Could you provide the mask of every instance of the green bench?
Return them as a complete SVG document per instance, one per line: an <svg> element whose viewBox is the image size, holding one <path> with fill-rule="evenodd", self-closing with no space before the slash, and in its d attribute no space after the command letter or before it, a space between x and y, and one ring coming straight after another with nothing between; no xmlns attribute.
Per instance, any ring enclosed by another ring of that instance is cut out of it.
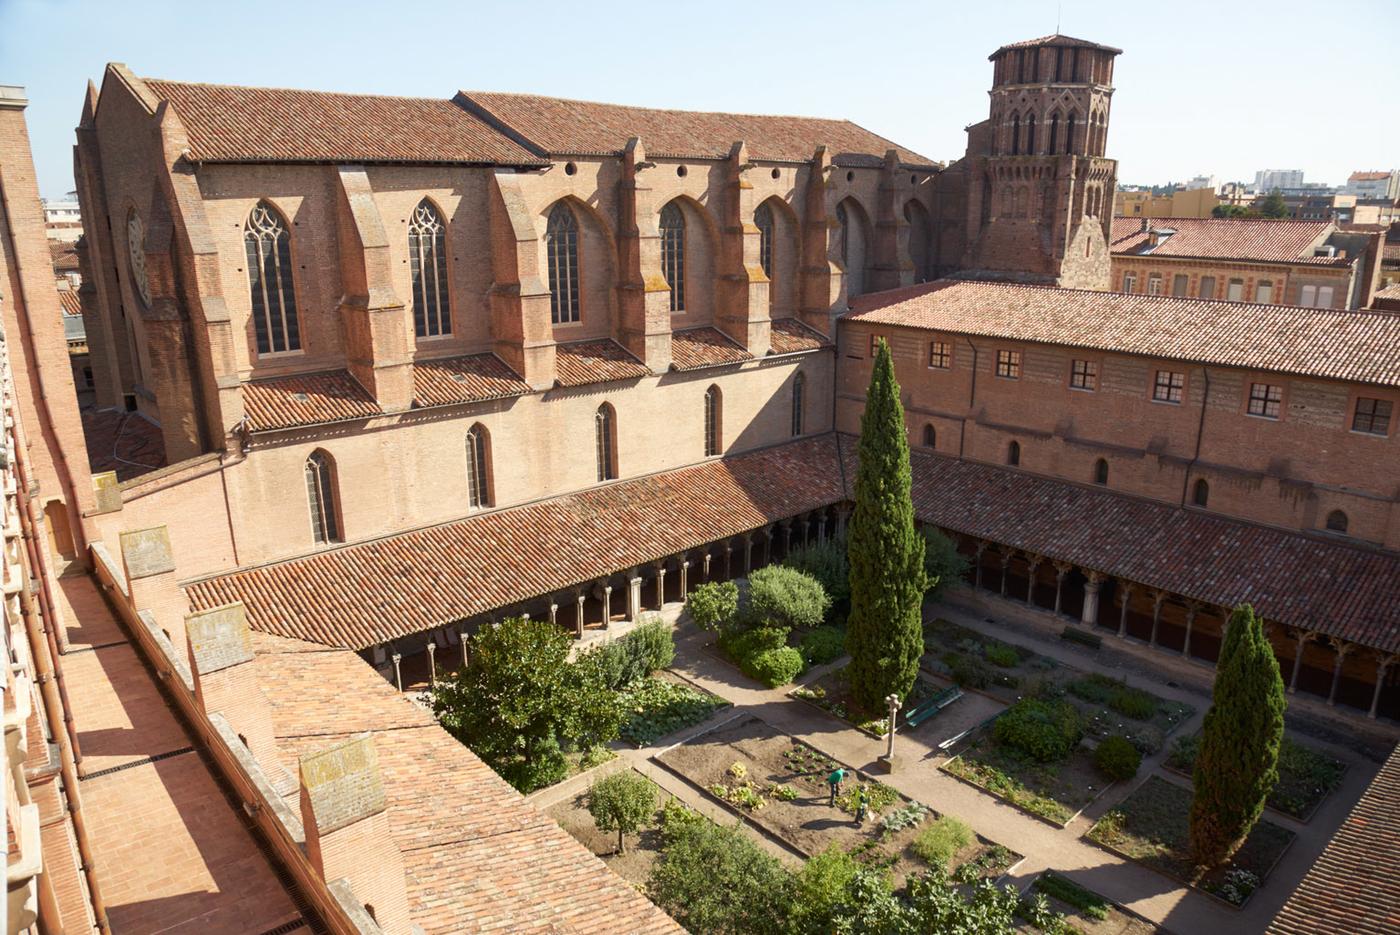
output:
<svg viewBox="0 0 1400 935"><path fill-rule="evenodd" d="M962 689L955 685L940 691L931 697L921 702L909 709L905 716L905 727L910 728L917 726L963 696Z"/></svg>

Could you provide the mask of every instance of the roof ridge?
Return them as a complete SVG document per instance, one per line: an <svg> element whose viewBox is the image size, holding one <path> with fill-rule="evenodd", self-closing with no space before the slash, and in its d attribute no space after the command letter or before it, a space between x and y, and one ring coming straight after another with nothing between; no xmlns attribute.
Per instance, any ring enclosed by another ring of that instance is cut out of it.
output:
<svg viewBox="0 0 1400 935"><path fill-rule="evenodd" d="M848 118L822 117L799 114L765 113L716 110L700 110L662 107L565 97L547 94L504 91L474 91L459 89L460 94L470 99L477 95L554 101L562 103L621 108L654 112L714 116L731 116L782 119L812 120L828 123L843 123L858 127L868 133L873 133Z"/></svg>
<svg viewBox="0 0 1400 935"><path fill-rule="evenodd" d="M262 85L236 84L216 82L199 82L144 76L138 76L143 82L197 88L208 88L243 91L259 91L306 94L356 98L368 98L384 100L397 100L449 104L455 103L452 98L443 98L408 95L394 95L363 92L331 91L317 89Z"/></svg>

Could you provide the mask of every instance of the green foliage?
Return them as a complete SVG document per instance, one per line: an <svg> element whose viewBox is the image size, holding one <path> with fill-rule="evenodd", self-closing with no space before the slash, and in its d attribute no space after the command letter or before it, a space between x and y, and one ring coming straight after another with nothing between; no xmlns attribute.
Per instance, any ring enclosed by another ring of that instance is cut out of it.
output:
<svg viewBox="0 0 1400 935"><path fill-rule="evenodd" d="M810 631L802 636L799 651L808 666L822 665L833 661L845 653L845 631L837 627L823 626Z"/></svg>
<svg viewBox="0 0 1400 935"><path fill-rule="evenodd" d="M527 792L559 780L568 770L558 741L564 740L583 750L616 738L622 714L618 699L597 665L568 663L571 637L549 622L512 618L498 625L483 627L474 638L469 667L440 678L433 692L433 709L441 724L521 792Z"/></svg>
<svg viewBox="0 0 1400 935"><path fill-rule="evenodd" d="M838 808L852 815L858 812L859 794L862 785L866 793L868 810L871 815L880 815L900 800L898 792L891 787L879 782L847 782L835 801Z"/></svg>
<svg viewBox="0 0 1400 935"><path fill-rule="evenodd" d="M1108 919L1110 904L1102 898L1064 877L1046 872L1036 879L1034 888L1039 891L1079 910L1088 918L1099 921Z"/></svg>
<svg viewBox="0 0 1400 935"><path fill-rule="evenodd" d="M1066 625L1060 635L1061 639L1071 642L1075 642L1090 648L1099 649L1102 645L1102 637L1096 634L1072 625Z"/></svg>
<svg viewBox="0 0 1400 935"><path fill-rule="evenodd" d="M1241 218L1257 216L1257 213L1252 211L1247 207L1242 205L1237 205L1217 204L1212 210L1212 216L1216 218Z"/></svg>
<svg viewBox="0 0 1400 935"><path fill-rule="evenodd" d="M760 652L787 647L788 630L784 628L770 627L760 627L744 631L729 631L722 633L718 641L721 650L736 661L742 664L745 659Z"/></svg>
<svg viewBox="0 0 1400 935"><path fill-rule="evenodd" d="M880 340L862 419L854 510L848 529L848 555L851 571L851 607L846 644L851 657L850 684L854 702L868 710L879 710L890 693L904 698L913 687L923 649L921 611L927 579L924 538L915 531L906 423L888 344Z"/></svg>
<svg viewBox="0 0 1400 935"><path fill-rule="evenodd" d="M1094 753L1094 763L1097 769L1111 780L1126 780L1136 775L1141 764L1142 754L1127 738L1120 736L1111 736L1100 742Z"/></svg>
<svg viewBox="0 0 1400 935"><path fill-rule="evenodd" d="M629 768L594 781L587 793L587 807L599 831L618 831L618 854L625 853L625 834L638 832L653 816L657 808L657 788L650 780Z"/></svg>
<svg viewBox="0 0 1400 935"><path fill-rule="evenodd" d="M833 843L825 850L808 860L793 877L789 930L796 933L822 933L831 931L836 919L851 901L858 882L867 877L877 893L887 895L892 891L888 872L867 870L854 856Z"/></svg>
<svg viewBox="0 0 1400 935"><path fill-rule="evenodd" d="M1098 704L1105 704L1120 714L1136 720L1150 721L1157 712L1159 702L1157 697L1148 692L1128 686L1123 682L1095 673L1074 680L1067 686L1070 693L1082 699Z"/></svg>
<svg viewBox="0 0 1400 935"><path fill-rule="evenodd" d="M620 638L595 647L581 654L578 660L579 664L594 669L597 678L614 691L620 690L671 664L675 654L674 634L670 625L659 619L648 619Z"/></svg>
<svg viewBox="0 0 1400 935"><path fill-rule="evenodd" d="M660 738L703 721L715 711L727 705L725 701L685 685L659 678L649 678L633 683L623 693L622 702L625 718L620 730L620 737L638 748L649 745Z"/></svg>
<svg viewBox="0 0 1400 935"><path fill-rule="evenodd" d="M663 814L665 845L661 857L653 867L646 885L647 896L691 932L718 935L780 935L790 906L791 876L776 859L763 851L737 826L723 827L704 820L670 819Z"/></svg>
<svg viewBox="0 0 1400 935"><path fill-rule="evenodd" d="M1286 736L1281 741L1278 763L1278 782L1267 799L1267 805L1298 819L1305 820L1312 812L1340 783L1347 767L1340 760L1299 743ZM1200 734L1176 740L1166 762L1175 769L1189 773L1193 771L1200 745Z"/></svg>
<svg viewBox="0 0 1400 935"><path fill-rule="evenodd" d="M959 851L973 842L972 830L963 822L950 816L945 815L926 825L919 833L912 845L913 852L931 867L946 869L949 861Z"/></svg>
<svg viewBox="0 0 1400 935"><path fill-rule="evenodd" d="M704 583L692 591L687 601L687 609L693 621L703 629L710 631L720 630L729 627L737 617L738 612L739 594L737 585L732 581Z"/></svg>
<svg viewBox="0 0 1400 935"><path fill-rule="evenodd" d="M741 662L741 668L744 673L771 688L791 682L804 670L805 666L802 655L798 650L784 645L780 648L763 650L745 657Z"/></svg>
<svg viewBox="0 0 1400 935"><path fill-rule="evenodd" d="M925 553L924 564L928 597L936 599L951 585L962 580L971 564L958 550L956 543L937 529L929 527L923 531Z"/></svg>
<svg viewBox="0 0 1400 935"><path fill-rule="evenodd" d="M1000 643L989 643L984 650L984 654L987 660L1000 667L1007 668L1012 668L1020 664L1020 655L1013 646Z"/></svg>
<svg viewBox="0 0 1400 935"><path fill-rule="evenodd" d="M1264 217L1274 219L1281 219L1289 217L1289 209L1283 197L1279 191L1275 190L1256 202L1257 212Z"/></svg>
<svg viewBox="0 0 1400 935"><path fill-rule="evenodd" d="M689 832L692 828L709 823L709 819L685 805L672 795L661 808L659 824L664 842L668 843Z"/></svg>
<svg viewBox="0 0 1400 935"><path fill-rule="evenodd" d="M810 575L783 565L770 565L751 573L748 579L749 585L747 615L755 622L770 622L790 628L809 628L821 625L831 605L831 599L818 581Z"/></svg>
<svg viewBox="0 0 1400 935"><path fill-rule="evenodd" d="M1278 780L1278 759L1283 734L1285 701L1284 688L1275 655L1250 604L1242 604L1233 611L1217 666L1212 705L1205 716L1200 746L1193 771L1194 796L1190 812L1190 833L1193 858L1200 867L1213 868L1225 862L1243 843L1261 815L1265 802Z"/></svg>
<svg viewBox="0 0 1400 935"><path fill-rule="evenodd" d="M797 547L783 559L781 564L807 574L819 583L835 605L848 600L850 596L849 565L845 535L831 535L823 541Z"/></svg>
<svg viewBox="0 0 1400 935"><path fill-rule="evenodd" d="M994 727L994 735L997 741L1037 761L1045 763L1059 761L1068 757L1083 735L1083 727L1077 710L1067 701L1032 698L1023 698L997 718Z"/></svg>

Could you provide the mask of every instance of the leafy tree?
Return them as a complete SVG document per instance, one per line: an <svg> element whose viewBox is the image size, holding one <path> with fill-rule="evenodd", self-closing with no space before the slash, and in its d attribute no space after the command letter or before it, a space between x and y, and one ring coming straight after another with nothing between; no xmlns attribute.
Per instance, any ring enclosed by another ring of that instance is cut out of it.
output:
<svg viewBox="0 0 1400 935"><path fill-rule="evenodd" d="M1264 217L1274 219L1280 219L1289 217L1289 209L1279 190L1275 190L1257 202L1258 213Z"/></svg>
<svg viewBox="0 0 1400 935"><path fill-rule="evenodd" d="M433 709L441 724L521 792L528 792L561 778L565 770L560 740L587 748L615 738L622 718L621 704L598 667L567 662L571 639L563 630L547 622L513 618L477 632L468 667L439 680L433 692Z"/></svg>
<svg viewBox="0 0 1400 935"><path fill-rule="evenodd" d="M953 583L961 580L969 568L969 562L958 550L955 542L939 530L929 527L924 530L925 548L925 558L924 563L926 576L928 597L937 598Z"/></svg>
<svg viewBox="0 0 1400 935"><path fill-rule="evenodd" d="M1210 869L1227 861L1241 846L1260 817L1267 798L1278 780L1277 762L1284 729L1285 692L1276 657L1251 606L1243 603L1233 611L1217 667L1212 704L1205 717L1193 778L1194 794L1190 815L1190 831L1193 859L1201 869Z"/></svg>
<svg viewBox="0 0 1400 935"><path fill-rule="evenodd" d="M832 601L819 582L813 577L795 569L781 565L769 565L749 575L748 615L753 623L763 625L771 621L784 627L811 628L821 625Z"/></svg>
<svg viewBox="0 0 1400 935"><path fill-rule="evenodd" d="M849 907L859 898L865 900L881 895L888 897L892 890L888 873L869 870L837 844L831 844L825 850L811 858L793 875L789 929L795 935L822 935L832 931L836 919L847 912Z"/></svg>
<svg viewBox="0 0 1400 935"><path fill-rule="evenodd" d="M796 548L783 559L782 564L811 576L820 583L835 605L848 600L850 596L849 565L845 535L832 534L825 540Z"/></svg>
<svg viewBox="0 0 1400 935"><path fill-rule="evenodd" d="M903 698L913 687L922 650L921 608L926 582L924 539L915 531L907 430L889 346L880 339L862 420L854 511L848 526L848 555L851 571L851 606L846 643L852 660L848 669L853 699L868 712L882 709L884 696L893 693Z"/></svg>
<svg viewBox="0 0 1400 935"><path fill-rule="evenodd" d="M593 782L587 794L587 807L600 831L618 831L618 854L625 853L625 834L638 832L654 815L657 808L657 790L650 780L628 768Z"/></svg>
<svg viewBox="0 0 1400 935"><path fill-rule="evenodd" d="M666 845L660 859L654 864L646 886L647 896L690 932L711 935L777 935L783 931L789 905L790 875L775 858L764 852L737 825L724 827L704 820L668 823Z"/></svg>
<svg viewBox="0 0 1400 935"><path fill-rule="evenodd" d="M1258 214L1245 206L1239 205L1217 204L1212 210L1212 216L1216 218L1244 218L1254 216Z"/></svg>
<svg viewBox="0 0 1400 935"><path fill-rule="evenodd" d="M710 582L697 587L688 598L687 607L694 622L703 629L710 631L726 628L735 620L738 612L739 591L736 584L730 580L723 582Z"/></svg>

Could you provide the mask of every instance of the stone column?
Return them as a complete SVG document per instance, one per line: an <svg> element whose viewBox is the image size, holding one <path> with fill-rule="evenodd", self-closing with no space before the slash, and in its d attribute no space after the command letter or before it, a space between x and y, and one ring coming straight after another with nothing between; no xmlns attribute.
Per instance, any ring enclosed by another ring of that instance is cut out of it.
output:
<svg viewBox="0 0 1400 935"><path fill-rule="evenodd" d="M1300 673L1306 644L1317 635L1314 631L1295 631L1294 637L1296 644L1295 658L1287 691L1290 695L1296 693L1296 686Z"/></svg>
<svg viewBox="0 0 1400 935"><path fill-rule="evenodd" d="M1327 704L1331 706L1335 704L1335 700L1338 689L1345 657L1356 647L1352 644L1337 640L1332 640L1333 645L1336 656Z"/></svg>
<svg viewBox="0 0 1400 935"><path fill-rule="evenodd" d="M1042 556L1036 555L1031 555L1027 557L1028 572L1028 579L1026 595L1026 601L1030 606L1035 606L1034 594L1035 590L1037 572L1038 568L1044 560Z"/></svg>
<svg viewBox="0 0 1400 935"><path fill-rule="evenodd" d="M1062 611L1062 587L1064 579L1072 567L1069 563L1058 561L1053 563L1055 570L1056 584L1054 608L1054 614L1059 615Z"/></svg>
<svg viewBox="0 0 1400 935"><path fill-rule="evenodd" d="M1007 596L1009 563L1014 553L1012 550L1003 548L997 551L1000 556L1000 593L1002 597Z"/></svg>
<svg viewBox="0 0 1400 935"><path fill-rule="evenodd" d="M730 542L726 540L724 550L725 578L728 580L733 578L732 569L732 554L733 548Z"/></svg>
<svg viewBox="0 0 1400 935"><path fill-rule="evenodd" d="M1129 608L1132 592L1134 588L1133 584L1125 580L1120 579L1122 597L1122 601L1118 634L1119 638L1127 639L1127 627Z"/></svg>
<svg viewBox="0 0 1400 935"><path fill-rule="evenodd" d="M782 526L784 533L784 539L785 557L790 553L792 549L793 522L790 518L782 521Z"/></svg>
<svg viewBox="0 0 1400 935"><path fill-rule="evenodd" d="M1376 683L1371 704L1368 713L1368 717L1374 720L1377 716L1379 701L1385 681L1387 670L1397 657L1393 655L1389 656L1377 656L1377 668Z"/></svg>
<svg viewBox="0 0 1400 935"><path fill-rule="evenodd" d="M975 564L974 587L978 589L982 589L983 576L982 557L988 547L988 543L984 541L979 541L976 546L974 560Z"/></svg>
<svg viewBox="0 0 1400 935"><path fill-rule="evenodd" d="M744 550L744 568L746 577L752 572L752 537L750 533L743 534Z"/></svg>
<svg viewBox="0 0 1400 935"><path fill-rule="evenodd" d="M611 620L611 594L613 589L610 584L605 584L603 588L603 627L605 631L610 628Z"/></svg>
<svg viewBox="0 0 1400 935"><path fill-rule="evenodd" d="M844 505L837 508L836 532L838 536L845 536L848 521L852 510Z"/></svg>
<svg viewBox="0 0 1400 935"><path fill-rule="evenodd" d="M391 657L395 674L395 681L397 690L401 693L403 692L403 687L401 671L401 666L402 654L398 652L394 652Z"/></svg>
<svg viewBox="0 0 1400 935"><path fill-rule="evenodd" d="M581 639L583 638L585 626L585 594L581 588L575 590L576 606L576 638Z"/></svg>
<svg viewBox="0 0 1400 935"><path fill-rule="evenodd" d="M1194 602L1187 603L1186 623L1182 654L1184 658L1190 658L1190 645L1193 627L1195 619L1202 606Z"/></svg>
<svg viewBox="0 0 1400 935"><path fill-rule="evenodd" d="M427 643L426 649L430 665L430 686L435 686L436 682L436 677L435 654L436 646L435 642L431 641Z"/></svg>
<svg viewBox="0 0 1400 935"><path fill-rule="evenodd" d="M464 670L469 668L470 660L469 642L470 636L467 630L464 629L459 632L459 641L462 652L462 666Z"/></svg>
<svg viewBox="0 0 1400 935"><path fill-rule="evenodd" d="M1088 571L1085 586L1085 596L1081 620L1083 624L1091 628L1095 626L1098 620L1099 602L1099 594L1104 578L1101 572L1094 571Z"/></svg>
<svg viewBox="0 0 1400 935"><path fill-rule="evenodd" d="M702 580L707 583L710 579L712 554L708 551L703 554L703 571Z"/></svg>
<svg viewBox="0 0 1400 935"><path fill-rule="evenodd" d="M549 606L549 618L551 625L557 625L558 621L557 620L558 603L551 599Z"/></svg>
<svg viewBox="0 0 1400 935"><path fill-rule="evenodd" d="M643 580L633 569L633 575L629 580L629 619L635 621L639 618L642 607L642 599L641 595Z"/></svg>
<svg viewBox="0 0 1400 935"><path fill-rule="evenodd" d="M691 562L687 559L680 562L680 587L682 595L682 600L688 599L688 570Z"/></svg>
<svg viewBox="0 0 1400 935"><path fill-rule="evenodd" d="M765 538L764 547L764 559L765 565L772 564L773 560L772 552L773 540L773 524L768 524L763 530Z"/></svg>
<svg viewBox="0 0 1400 935"><path fill-rule="evenodd" d="M826 531L828 519L827 515L824 510L818 515L817 524L817 540L819 544L824 544L826 540Z"/></svg>
<svg viewBox="0 0 1400 935"><path fill-rule="evenodd" d="M664 609L665 601L664 581L666 570L664 562L658 562L656 566L657 576L657 590L658 610Z"/></svg>
<svg viewBox="0 0 1400 935"><path fill-rule="evenodd" d="M1153 615L1149 641L1149 645L1153 647L1157 646L1157 639L1161 615L1162 607L1166 597L1166 592L1158 590L1153 592Z"/></svg>

